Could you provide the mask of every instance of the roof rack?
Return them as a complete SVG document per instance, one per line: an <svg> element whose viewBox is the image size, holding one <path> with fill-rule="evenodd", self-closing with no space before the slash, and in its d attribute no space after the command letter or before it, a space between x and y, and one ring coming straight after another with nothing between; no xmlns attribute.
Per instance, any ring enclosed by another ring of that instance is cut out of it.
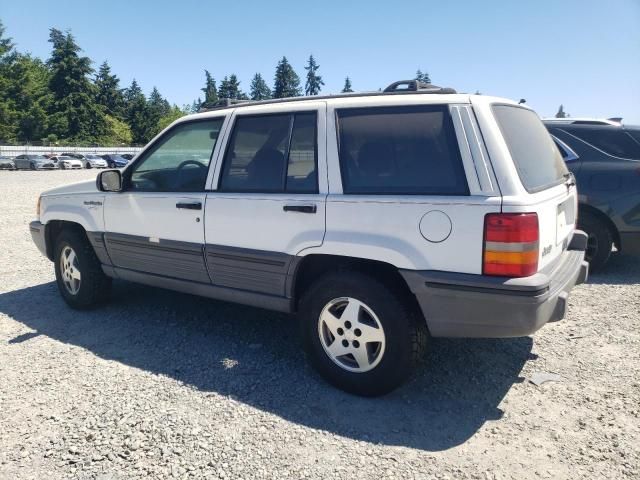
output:
<svg viewBox="0 0 640 480"><path fill-rule="evenodd" d="M438 86L414 80L402 80L391 84L382 91L347 93L343 93L332 95L290 97L265 100L256 100L222 99L213 104L203 104L198 111L200 113L233 107L239 107L259 105L279 103L284 103L304 101L333 99L338 98L349 98L371 96L404 95L405 94L457 94L456 90L452 88Z"/></svg>
<svg viewBox="0 0 640 480"><path fill-rule="evenodd" d="M415 80L401 80L393 83L386 87L383 91L385 93L412 92L426 93L443 94L453 94L457 93L454 89L446 87L440 87L433 84Z"/></svg>
<svg viewBox="0 0 640 480"><path fill-rule="evenodd" d="M585 125L610 125L619 126L622 122L620 117L607 119L587 118L576 118L568 117L566 118L543 118L544 122L552 124L562 124Z"/></svg>

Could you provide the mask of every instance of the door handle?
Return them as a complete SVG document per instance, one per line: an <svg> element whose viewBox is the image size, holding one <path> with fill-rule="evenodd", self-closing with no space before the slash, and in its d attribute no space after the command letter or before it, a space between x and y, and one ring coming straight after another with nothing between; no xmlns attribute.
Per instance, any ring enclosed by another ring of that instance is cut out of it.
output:
<svg viewBox="0 0 640 480"><path fill-rule="evenodd" d="M285 212L291 212L308 213L312 214L316 213L317 209L317 205L286 205L282 207Z"/></svg>
<svg viewBox="0 0 640 480"><path fill-rule="evenodd" d="M181 209L197 210L201 210L202 208L202 203L200 202L179 202L177 203L176 204L176 208Z"/></svg>

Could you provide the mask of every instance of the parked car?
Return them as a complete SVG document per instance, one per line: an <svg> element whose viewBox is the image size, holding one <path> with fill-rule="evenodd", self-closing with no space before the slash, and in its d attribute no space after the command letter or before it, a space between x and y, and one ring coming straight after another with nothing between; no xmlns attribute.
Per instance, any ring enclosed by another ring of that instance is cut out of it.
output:
<svg viewBox="0 0 640 480"><path fill-rule="evenodd" d="M83 169L83 164L81 160L68 156L62 155L58 155L60 156L55 156L51 158L57 165L61 169Z"/></svg>
<svg viewBox="0 0 640 480"><path fill-rule="evenodd" d="M61 154L64 155L69 156L81 161L84 168L88 169L93 168L107 168L107 162L100 155L94 154L67 153Z"/></svg>
<svg viewBox="0 0 640 480"><path fill-rule="evenodd" d="M586 254L593 270L601 269L609 260L613 244L618 251L640 256L640 127L627 126L611 120L583 119L545 120L546 126L555 139L568 167L575 175L579 192L579 203L578 226L588 234L589 238Z"/></svg>
<svg viewBox="0 0 640 480"><path fill-rule="evenodd" d="M14 162L17 169L25 169L38 170L47 169L49 170L58 168L55 162L43 155L35 154L22 154L14 157Z"/></svg>
<svg viewBox="0 0 640 480"><path fill-rule="evenodd" d="M384 92L253 102L210 109L205 113L181 118L146 147L126 169L100 171L96 180L50 190L39 198L38 219L30 224L31 234L40 251L53 261L59 292L71 308L88 308L106 299L112 277L298 315L306 357L328 382L361 396L384 394L405 381L431 337L511 337L531 334L546 323L564 318L571 289L586 280L589 265L583 260L588 236L575 229L577 194L575 183L546 129L534 111L507 99L465 94L409 80L390 85Z"/></svg>
<svg viewBox="0 0 640 480"><path fill-rule="evenodd" d="M5 156L0 156L0 169L9 170L16 170L15 161L14 163L13 157Z"/></svg>
<svg viewBox="0 0 640 480"><path fill-rule="evenodd" d="M101 156L106 161L109 168L122 168L126 166L130 161L120 155L116 154L106 154Z"/></svg>

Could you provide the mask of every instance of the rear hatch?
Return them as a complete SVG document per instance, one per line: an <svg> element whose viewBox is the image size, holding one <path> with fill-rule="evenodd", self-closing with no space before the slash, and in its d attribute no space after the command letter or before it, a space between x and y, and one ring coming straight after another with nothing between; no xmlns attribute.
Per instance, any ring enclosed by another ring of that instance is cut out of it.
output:
<svg viewBox="0 0 640 480"><path fill-rule="evenodd" d="M566 250L574 230L577 217L577 192L573 176L567 169L558 149L536 113L529 109L513 105L493 105L492 110L508 148L522 186L525 190L524 194L511 197L506 196L503 204L503 213L537 213L539 232L538 259L538 272L553 263Z"/></svg>

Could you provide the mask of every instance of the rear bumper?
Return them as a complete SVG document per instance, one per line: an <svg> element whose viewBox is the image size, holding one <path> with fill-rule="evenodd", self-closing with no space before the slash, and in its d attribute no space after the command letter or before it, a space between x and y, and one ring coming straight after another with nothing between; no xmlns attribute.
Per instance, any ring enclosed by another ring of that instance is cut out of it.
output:
<svg viewBox="0 0 640 480"><path fill-rule="evenodd" d="M640 232L620 232L621 248L622 253L633 255L640 255Z"/></svg>
<svg viewBox="0 0 640 480"><path fill-rule="evenodd" d="M37 247L43 255L47 256L46 242L45 233L45 225L38 221L32 221L29 226L31 235L34 242Z"/></svg>
<svg viewBox="0 0 640 480"><path fill-rule="evenodd" d="M417 298L432 336L441 337L492 338L526 336L536 331L548 322L559 321L565 317L569 293L574 286L585 282L588 275L588 263L584 261L584 248L587 236L582 232L575 232L569 249L562 254L562 258L550 269L525 278L508 278L446 272L401 270L400 272Z"/></svg>

